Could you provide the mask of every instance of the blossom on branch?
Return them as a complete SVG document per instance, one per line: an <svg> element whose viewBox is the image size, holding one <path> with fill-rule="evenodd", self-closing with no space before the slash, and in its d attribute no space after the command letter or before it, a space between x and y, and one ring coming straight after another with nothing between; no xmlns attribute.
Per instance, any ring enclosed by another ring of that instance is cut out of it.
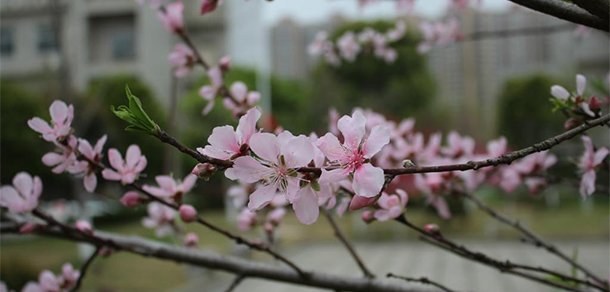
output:
<svg viewBox="0 0 610 292"><path fill-rule="evenodd" d="M174 219L176 212L171 208L160 203L156 202L151 202L148 206L147 210L148 214L148 217L143 218L142 221L143 226L150 229L155 229L155 235L158 237L163 237L170 234L174 231Z"/></svg>
<svg viewBox="0 0 610 292"><path fill-rule="evenodd" d="M184 32L183 14L184 6L182 2L174 2L167 5L164 11L158 11L157 16L162 23L165 29L170 32L178 34L183 34Z"/></svg>
<svg viewBox="0 0 610 292"><path fill-rule="evenodd" d="M80 154L84 156L88 160L82 160L75 163L70 169L70 173L84 173L83 183L85 188L88 192L93 192L97 185L97 178L96 173L98 169L98 164L102 162L103 154L102 154L104 145L107 139L107 135L103 135L96 143L93 148L87 140L79 139L78 150Z"/></svg>
<svg viewBox="0 0 610 292"><path fill-rule="evenodd" d="M182 202L182 196L190 191L194 186L196 182L197 178L194 174L188 174L182 182L176 181L173 177L166 175L160 175L155 177L155 180L160 187L156 187L148 185L144 185L142 188L147 192L159 198L166 199L170 199L178 202Z"/></svg>
<svg viewBox="0 0 610 292"><path fill-rule="evenodd" d="M133 183L138 178L139 174L143 171L147 164L147 160L145 156L141 154L140 146L134 145L130 145L127 150L125 160L123 160L120 152L114 148L108 150L108 157L110 164L114 169L107 168L102 171L102 176L107 180L120 181L124 185Z"/></svg>
<svg viewBox="0 0 610 292"><path fill-rule="evenodd" d="M424 39L417 47L418 52L423 53L427 53L435 46L446 46L459 40L463 37L460 31L460 24L458 20L453 17L446 22L425 22L420 25L420 28L423 34Z"/></svg>
<svg viewBox="0 0 610 292"><path fill-rule="evenodd" d="M66 105L66 103L60 100L55 100L50 106L49 110L51 117L51 123L50 125L45 121L37 116L27 121L29 127L33 130L41 134L43 139L49 142L61 142L67 138L71 131L71 123L74 117L74 109L72 105Z"/></svg>
<svg viewBox="0 0 610 292"><path fill-rule="evenodd" d="M405 191L401 189L397 189L395 195L389 195L385 192L381 195L377 203L381 209L375 211L373 215L379 221L386 221L390 219L394 219L400 216L403 212L408 202L408 195Z"/></svg>
<svg viewBox="0 0 610 292"><path fill-rule="evenodd" d="M177 68L174 74L177 77L182 77L189 73L195 63L195 56L193 51L185 44L180 43L175 45L173 51L169 54L168 59L170 66Z"/></svg>
<svg viewBox="0 0 610 292"><path fill-rule="evenodd" d="M603 162L603 161L609 153L609 150L605 147L599 148L596 152L592 142L590 136L582 136L583 143L585 148L585 152L583 154L580 158L578 165L579 170L582 174L582 177L580 185L580 192L584 200L595 191L596 170Z"/></svg>
<svg viewBox="0 0 610 292"><path fill-rule="evenodd" d="M236 157L247 155L250 149L249 143L251 138L257 131L257 127L256 125L261 116L260 111L256 108L252 108L243 116L240 119L236 130L234 130L233 126L223 126L214 128L212 133L208 138L208 143L211 144L204 147L206 148L197 148L197 152L214 158L226 160L238 158Z"/></svg>
<svg viewBox="0 0 610 292"><path fill-rule="evenodd" d="M208 78L210 79L211 85L206 85L200 88L199 95L209 103L206 106L203 110L203 115L207 115L213 108L215 103L215 98L218 93L218 91L222 88L223 84L223 75L220 67L216 66L211 68L207 71Z"/></svg>

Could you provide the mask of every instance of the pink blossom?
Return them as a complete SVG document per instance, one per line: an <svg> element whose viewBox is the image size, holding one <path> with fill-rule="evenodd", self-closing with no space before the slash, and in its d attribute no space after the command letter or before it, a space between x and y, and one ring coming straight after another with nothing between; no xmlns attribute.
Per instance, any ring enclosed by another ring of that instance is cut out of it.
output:
<svg viewBox="0 0 610 292"><path fill-rule="evenodd" d="M207 71L208 78L210 79L211 85L207 85L200 88L199 95L204 99L209 102L203 110L203 115L207 115L211 111L214 106L215 102L215 98L218 92L223 85L223 76L220 67L216 66L211 68Z"/></svg>
<svg viewBox="0 0 610 292"><path fill-rule="evenodd" d="M191 205L190 205L185 204L180 206L179 211L179 215L182 221L189 223L195 221L197 217L197 212L195 208Z"/></svg>
<svg viewBox="0 0 610 292"><path fill-rule="evenodd" d="M408 200L408 194L404 190L398 189L396 191L396 195L389 195L384 192L380 197L377 203L381 209L374 211L374 217L379 221L385 221L399 217L403 212L407 204Z"/></svg>
<svg viewBox="0 0 610 292"><path fill-rule="evenodd" d="M20 172L12 179L13 186L2 186L0 189L0 206L7 207L11 212L20 213L29 212L35 209L38 203L38 199L42 192L42 182L38 176L33 177L25 172Z"/></svg>
<svg viewBox="0 0 610 292"><path fill-rule="evenodd" d="M74 269L72 265L73 264L67 263L62 266L62 273L59 278L59 280L62 284L61 286L65 289L72 288L77 282L80 276L80 271Z"/></svg>
<svg viewBox="0 0 610 292"><path fill-rule="evenodd" d="M507 153L507 140L505 137L501 137L496 140L489 141L487 144L487 153L489 158L493 158L498 157L506 153Z"/></svg>
<svg viewBox="0 0 610 292"><path fill-rule="evenodd" d="M244 208L239 214L237 220L237 225L239 230L242 231L248 231L254 226L258 223L258 217L257 217L255 212L252 211L247 208Z"/></svg>
<svg viewBox="0 0 610 292"><path fill-rule="evenodd" d="M194 186L197 179L196 175L188 174L182 182L177 181L173 178L171 176L165 175L156 176L155 179L159 187L157 187L146 185L143 186L143 190L157 197L162 198L170 198L175 200L179 202L182 200L182 196L190 191Z"/></svg>
<svg viewBox="0 0 610 292"><path fill-rule="evenodd" d="M60 100L55 100L50 106L49 110L51 117L51 126L45 121L38 117L35 117L27 121L29 127L35 131L41 134L43 139L50 142L62 141L70 134L71 128L71 123L74 117L74 109L72 105L66 105L66 103Z"/></svg>
<svg viewBox="0 0 610 292"><path fill-rule="evenodd" d="M424 40L418 45L417 50L421 53L425 53L431 50L434 45L444 46L454 42L458 40L462 37L460 30L460 25L456 18L452 18L445 23L441 22L432 23L428 22L422 23L420 27L424 36Z"/></svg>
<svg viewBox="0 0 610 292"><path fill-rule="evenodd" d="M208 163L198 163L193 169L190 173L201 179L207 180L218 170L216 166L214 164Z"/></svg>
<svg viewBox="0 0 610 292"><path fill-rule="evenodd" d="M356 41L356 36L352 31L348 31L341 36L337 41L337 46L342 57L347 60L351 62L355 61L356 58L361 49L360 45Z"/></svg>
<svg viewBox="0 0 610 292"><path fill-rule="evenodd" d="M58 143L55 144L59 153L55 152L51 152L47 153L42 157L42 161L46 166L53 167L52 172L59 174L65 171L76 173L80 172L79 168L74 166L77 161L76 151L77 145L77 138L71 135L67 139L66 144Z"/></svg>
<svg viewBox="0 0 610 292"><path fill-rule="evenodd" d="M388 41L390 42L394 42L399 40L405 35L406 29L407 28L405 22L401 21L397 21L394 28L391 29L386 32L386 36Z"/></svg>
<svg viewBox="0 0 610 292"><path fill-rule="evenodd" d="M102 176L107 180L121 181L122 184L131 184L137 179L139 174L143 171L147 164L147 160L145 156L141 154L140 146L134 145L130 145L127 150L126 157L124 161L120 152L114 148L108 150L108 157L110 164L114 169L107 168L102 171Z"/></svg>
<svg viewBox="0 0 610 292"><path fill-rule="evenodd" d="M227 195L231 200L235 208L240 209L245 206L248 200L249 190L249 189L253 186L249 184L245 184L240 182L238 185L234 185L230 187L227 191Z"/></svg>
<svg viewBox="0 0 610 292"><path fill-rule="evenodd" d="M595 191L596 169L602 164L605 157L609 154L609 150L605 147L599 148L596 152L590 137L586 136L581 136L585 147L585 151L581 157L578 163L578 167L580 172L582 173L582 177L580 187L580 192L584 200Z"/></svg>
<svg viewBox="0 0 610 292"><path fill-rule="evenodd" d="M543 151L541 152L535 153L525 157L516 163L514 165L515 170L524 175L529 175L545 171L550 167L557 163L557 157L547 151Z"/></svg>
<svg viewBox="0 0 610 292"><path fill-rule="evenodd" d="M446 201L442 196L434 194L428 194L427 199L427 203L431 205L436 209L439 216L444 219L450 219L452 215L451 214L449 207Z"/></svg>
<svg viewBox="0 0 610 292"><path fill-rule="evenodd" d="M91 234L93 233L93 229L92 225L88 222L83 220L78 220L75 224L76 228L80 231L87 234Z"/></svg>
<svg viewBox="0 0 610 292"><path fill-rule="evenodd" d="M127 191L120 200L121 204L122 204L127 207L136 207L140 205L142 199L140 195L137 192L133 191Z"/></svg>
<svg viewBox="0 0 610 292"><path fill-rule="evenodd" d="M536 177L527 177L529 178L525 178L524 183L527 187L530 194L537 194L547 186L547 182L544 178Z"/></svg>
<svg viewBox="0 0 610 292"><path fill-rule="evenodd" d="M84 160L76 162L69 170L72 173L84 173L83 181L85 189L89 192L93 192L97 186L97 182L96 171L99 169L97 164L101 163L103 155L102 153L104 145L107 139L107 135L103 135L97 142L93 148L88 141L83 139L79 139L78 150L81 154L89 160ZM91 162L95 164L89 163Z"/></svg>
<svg viewBox="0 0 610 292"><path fill-rule="evenodd" d="M319 182L324 184L341 181L347 178L351 173L353 176L353 181L352 185L357 195L368 197L374 197L380 192L384 182L384 176L383 169L373 166L370 162L373 156L389 143L390 135L389 129L385 126L379 125L374 127L366 138L366 119L360 110L356 110L352 117L348 116L343 116L338 122L338 128L344 136L344 144L340 144L338 138L332 134L328 133L317 141L316 145L325 155L332 164L338 166L338 168L330 171L323 169Z"/></svg>
<svg viewBox="0 0 610 292"><path fill-rule="evenodd" d="M286 213L286 210L283 208L276 208L269 212L266 219L266 225L267 223L270 225L274 227L276 227L280 225L281 224Z"/></svg>
<svg viewBox="0 0 610 292"><path fill-rule="evenodd" d="M47 270L44 270L39 276L39 277L38 281L41 289L48 292L60 291L60 279L54 275L51 271Z"/></svg>
<svg viewBox="0 0 610 292"><path fill-rule="evenodd" d="M285 195L289 202L293 202L299 189L299 180L296 168L305 167L314 157L314 151L313 146L307 137L302 135L295 137L289 132L284 132L278 136L268 133L254 133L250 140L250 148L258 157L242 156L235 160L233 168L224 172L229 179L238 179L246 183L255 183L260 181L262 184L255 192L251 194L248 206L251 210L259 210L271 202L278 192Z"/></svg>
<svg viewBox="0 0 610 292"><path fill-rule="evenodd" d="M234 99L224 99L223 103L226 108L232 111L232 115L237 115L246 111L250 108L254 106L260 99L260 93L253 91L248 92L247 86L243 82L239 81L233 83L230 89L231 95Z"/></svg>
<svg viewBox="0 0 610 292"><path fill-rule="evenodd" d="M367 210L366 210L362 213L361 217L363 221L367 224L372 223L375 219L374 214L373 216L373 211Z"/></svg>
<svg viewBox="0 0 610 292"><path fill-rule="evenodd" d="M469 156L473 154L475 146L475 142L473 138L465 136L463 137L455 131L453 131L448 134L448 147L443 148L441 151L443 154L453 158L463 156Z"/></svg>
<svg viewBox="0 0 610 292"><path fill-rule="evenodd" d="M222 4L223 0L202 0L201 7L201 15L204 15L213 11L219 6Z"/></svg>
<svg viewBox="0 0 610 292"><path fill-rule="evenodd" d="M151 229L155 229L155 233L157 237L162 237L172 233L174 229L174 223L175 211L171 208L167 206L161 204L157 202L153 202L148 205L147 212L148 210L148 216L142 219L142 223L144 227Z"/></svg>
<svg viewBox="0 0 610 292"><path fill-rule="evenodd" d="M199 240L198 235L192 232L189 232L185 237L184 241L184 245L191 248L194 248L198 246Z"/></svg>
<svg viewBox="0 0 610 292"><path fill-rule="evenodd" d="M169 62L172 67L178 67L174 73L176 77L180 77L184 76L189 73L194 64L195 60L195 56L192 50L185 44L180 43L175 45L173 51L169 54L168 59Z"/></svg>
<svg viewBox="0 0 610 292"><path fill-rule="evenodd" d="M521 185L522 181L521 175L518 171L514 166L510 165L510 166L503 168L501 172L501 177L500 186L505 192L509 194L513 192Z"/></svg>
<svg viewBox="0 0 610 292"><path fill-rule="evenodd" d="M259 110L255 108L251 108L244 116L240 118L236 131L232 126L223 126L214 128L212 133L208 138L208 143L211 144L204 147L206 148L197 148L197 151L203 154L214 158L226 160L230 159L234 159L240 156L247 155L250 148L249 144L252 137L257 132L257 122L260 118L261 114Z"/></svg>
<svg viewBox="0 0 610 292"><path fill-rule="evenodd" d="M182 2L174 2L167 5L165 11L158 11L157 16L162 23L165 29L170 32L180 34L184 34L183 13L184 7Z"/></svg>

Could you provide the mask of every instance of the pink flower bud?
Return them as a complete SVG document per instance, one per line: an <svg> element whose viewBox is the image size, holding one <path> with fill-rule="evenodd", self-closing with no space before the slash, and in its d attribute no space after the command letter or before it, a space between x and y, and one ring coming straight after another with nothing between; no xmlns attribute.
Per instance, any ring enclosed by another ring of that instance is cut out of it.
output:
<svg viewBox="0 0 610 292"><path fill-rule="evenodd" d="M129 207L136 207L140 205L140 196L137 192L133 191L128 191L130 192L125 193L123 197L119 200L124 206Z"/></svg>
<svg viewBox="0 0 610 292"><path fill-rule="evenodd" d="M197 217L197 213L196 209L193 206L185 204L180 206L179 211L180 218L185 222L190 223L188 222L193 222Z"/></svg>
<svg viewBox="0 0 610 292"><path fill-rule="evenodd" d="M90 223L86 221L82 220L78 220L75 224L76 228L82 232L90 235L91 234L93 233L93 229Z"/></svg>
<svg viewBox="0 0 610 292"><path fill-rule="evenodd" d="M200 163L195 166L191 172L191 174L195 175L199 178L206 180L207 180L217 171L217 167L215 165L208 163Z"/></svg>
<svg viewBox="0 0 610 292"><path fill-rule="evenodd" d="M355 195L357 196L354 196L349 206L349 210L354 211L354 210L358 210L366 207L371 206L375 203L376 199L376 197L370 197L372 198L361 196Z"/></svg>
<svg viewBox="0 0 610 292"><path fill-rule="evenodd" d="M26 223L19 228L19 233L23 234L27 234L32 233L39 227L39 225L34 223Z"/></svg>
<svg viewBox="0 0 610 292"><path fill-rule="evenodd" d="M596 96L591 96L591 97L589 100L589 107L592 112L597 113L601 108L601 104L599 100Z"/></svg>
<svg viewBox="0 0 610 292"><path fill-rule="evenodd" d="M231 64L231 57L229 56L225 56L221 58L219 62L219 66L221 70L221 71L226 72L228 71Z"/></svg>
<svg viewBox="0 0 610 292"><path fill-rule="evenodd" d="M196 233L190 232L185 237L184 241L184 245L188 247L193 248L197 247L199 242L199 239Z"/></svg>
<svg viewBox="0 0 610 292"><path fill-rule="evenodd" d="M428 224L423 227L423 229L427 232L433 234L440 234L440 229L438 225L436 224Z"/></svg>
<svg viewBox="0 0 610 292"><path fill-rule="evenodd" d="M367 210L362 213L362 220L366 223L368 224L373 222L375 219L373 215L373 212L369 210Z"/></svg>
<svg viewBox="0 0 610 292"><path fill-rule="evenodd" d="M222 4L222 0L202 0L201 9L201 15L204 15L213 11L220 5Z"/></svg>

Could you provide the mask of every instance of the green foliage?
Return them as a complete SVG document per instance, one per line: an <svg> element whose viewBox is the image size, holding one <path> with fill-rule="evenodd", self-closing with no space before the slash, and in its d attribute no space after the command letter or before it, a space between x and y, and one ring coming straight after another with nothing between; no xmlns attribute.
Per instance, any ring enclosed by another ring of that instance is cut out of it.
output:
<svg viewBox="0 0 610 292"><path fill-rule="evenodd" d="M50 172L50 168L41 163L41 157L46 153L53 150L53 146L41 139L40 135L29 128L26 121L36 116L46 120L50 120L48 109L51 101L36 95L13 83L2 81L0 85L0 94L2 103L0 109L0 165L2 166L1 179L1 184L10 184L16 173L23 171L40 176L44 183L45 190L56 189L69 189L67 179L58 177Z"/></svg>
<svg viewBox="0 0 610 292"><path fill-rule="evenodd" d="M436 91L434 79L428 70L425 57L417 52L415 44L420 37L408 29L403 39L392 46L398 53L398 59L390 65L368 52L360 53L356 60L352 63L344 61L341 66L336 68L328 65L322 60L314 74L314 84L321 84L315 88L314 103L317 108L316 112L320 111L325 112L327 108L332 106L336 107L342 112L346 112L357 106L365 108L371 108L380 112L402 118L413 115L425 109L430 105ZM377 31L384 32L395 26L393 22L383 21L373 22L354 22L345 24L332 33L331 39L335 40L348 30L357 33L369 26Z"/></svg>
<svg viewBox="0 0 610 292"><path fill-rule="evenodd" d="M91 112L91 117L77 114L76 121L83 121L86 117L96 122L88 124L87 129L82 129L83 136L94 141L104 134L108 134L109 138L105 148L115 148L124 153L129 145L138 144L149 162L145 173L157 174L162 172L163 146L157 139L136 133L125 131L125 124L124 120L117 118L116 112L128 119L136 119L139 131L149 132L157 123L162 126L165 122L166 111L153 95L149 87L136 77L127 75L116 75L118 76L103 77L93 80L89 87L86 102L86 106L81 104L80 108L88 108ZM126 83L129 87L128 95L129 101L129 107L121 106L116 111L110 110L107 106L125 104ZM143 103L146 112L141 108Z"/></svg>
<svg viewBox="0 0 610 292"><path fill-rule="evenodd" d="M129 107L122 105L118 106L117 111L111 104L111 110L116 116L130 124L124 129L128 131L141 132L150 134L154 134L158 132L159 128L152 120L147 114L142 107L141 101L135 96L131 92L128 85L125 86L126 92L128 100Z"/></svg>
<svg viewBox="0 0 610 292"><path fill-rule="evenodd" d="M498 113L499 133L507 137L513 147L524 147L536 143L543 137L549 137L562 131L563 125L563 117L559 114L553 113L549 104L550 87L557 83L548 76L538 74L530 76L514 78L506 81L503 89L500 94Z"/></svg>

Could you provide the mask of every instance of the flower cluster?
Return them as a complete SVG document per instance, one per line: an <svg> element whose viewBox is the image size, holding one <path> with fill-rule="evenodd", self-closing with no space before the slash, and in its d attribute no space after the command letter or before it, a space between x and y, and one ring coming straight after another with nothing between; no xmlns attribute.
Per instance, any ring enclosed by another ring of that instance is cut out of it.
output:
<svg viewBox="0 0 610 292"><path fill-rule="evenodd" d="M604 160L609 153L609 151L606 147L602 147L595 150L590 137L586 136L581 136L584 144L585 150L578 163L578 168L582 175L580 187L580 192L584 200L595 191L596 171L602 165Z"/></svg>
<svg viewBox="0 0 610 292"><path fill-rule="evenodd" d="M70 291L76 284L80 276L80 271L74 269L71 263L67 263L62 266L62 270L61 274L56 275L52 272L48 270L42 271L39 275L38 282L29 281L22 290L24 292L61 292ZM0 291L9 291L7 288L5 283L0 282Z"/></svg>
<svg viewBox="0 0 610 292"><path fill-rule="evenodd" d="M430 22L426 21L421 24L420 27L424 39L418 44L417 49L419 53L427 53L435 46L446 46L459 40L463 37L460 30L460 24L458 20L453 17L445 22L440 21L436 22Z"/></svg>
<svg viewBox="0 0 610 292"><path fill-rule="evenodd" d="M394 63L398 56L397 50L390 46L399 41L404 37L406 30L406 25L403 21L398 21L393 28L384 33L376 31L371 28L366 28L359 32L347 31L336 40L336 44L329 40L326 32L322 31L317 34L313 42L309 45L308 50L311 55L318 56L323 56L324 60L329 64L336 67L341 65L342 61L354 62L360 53L371 54L389 64Z"/></svg>
<svg viewBox="0 0 610 292"><path fill-rule="evenodd" d="M588 119L595 117L598 117L601 111L601 101L594 95L588 96L585 94L587 82L586 77L580 74L576 74L576 92L570 92L562 86L558 85L552 86L550 91L552 96L555 98L550 100L555 106L554 110L558 110L558 109L571 111L580 116L583 116ZM568 119L565 124L565 128L568 129L578 125L583 121L580 119Z"/></svg>
<svg viewBox="0 0 610 292"><path fill-rule="evenodd" d="M23 213L32 211L37 207L39 198L42 192L42 182L38 176L33 177L29 174L25 172L20 172L12 179L13 186L2 186L0 189L0 206L8 208L11 212L18 213Z"/></svg>

